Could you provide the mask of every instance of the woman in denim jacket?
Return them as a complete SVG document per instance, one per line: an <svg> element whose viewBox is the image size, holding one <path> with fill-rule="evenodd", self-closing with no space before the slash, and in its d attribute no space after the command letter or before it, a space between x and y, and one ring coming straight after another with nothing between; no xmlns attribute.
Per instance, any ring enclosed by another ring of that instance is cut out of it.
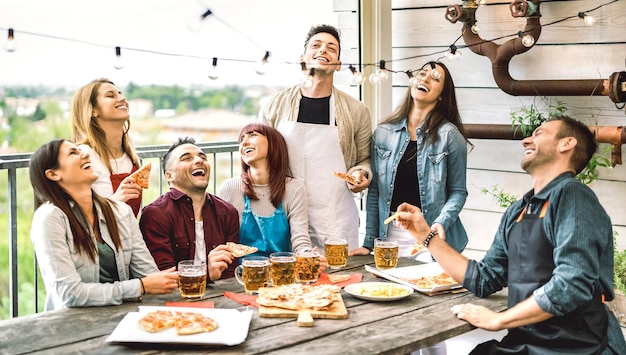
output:
<svg viewBox="0 0 626 355"><path fill-rule="evenodd" d="M373 247L375 238L399 241L400 257L411 257L415 240L402 229L392 224L387 225L382 222L393 213L399 204L406 202L420 206L425 218L434 230L455 249L461 253L468 241L466 232L458 216L466 200L467 193L466 184L467 146L471 144L465 135L457 105L453 80L446 66L437 62L427 62L411 80L411 84L400 106L390 115L383 119L373 133L371 163L373 178L368 191L366 210L366 233L363 247L353 251L352 255L369 254Z"/></svg>

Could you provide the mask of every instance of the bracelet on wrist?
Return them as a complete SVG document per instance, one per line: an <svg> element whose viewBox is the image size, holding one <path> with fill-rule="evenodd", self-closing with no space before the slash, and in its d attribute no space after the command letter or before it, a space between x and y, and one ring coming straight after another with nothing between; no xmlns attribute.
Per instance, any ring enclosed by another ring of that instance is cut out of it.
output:
<svg viewBox="0 0 626 355"><path fill-rule="evenodd" d="M422 243L423 246L427 248L432 238L436 236L438 233L435 229L431 230L426 238Z"/></svg>
<svg viewBox="0 0 626 355"><path fill-rule="evenodd" d="M144 284L141 278L139 278L141 289L140 291L142 296L143 295L145 294L145 289Z"/></svg>

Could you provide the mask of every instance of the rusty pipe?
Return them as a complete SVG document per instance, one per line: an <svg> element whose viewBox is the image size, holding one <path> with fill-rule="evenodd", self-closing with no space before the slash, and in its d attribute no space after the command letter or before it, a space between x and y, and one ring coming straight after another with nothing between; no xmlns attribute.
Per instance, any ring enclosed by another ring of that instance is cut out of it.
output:
<svg viewBox="0 0 626 355"><path fill-rule="evenodd" d="M504 124L463 124L467 138L482 139L520 140L524 138L520 129L512 125ZM622 163L621 156L621 146L626 143L626 130L623 129L623 126L588 126L596 138L596 143L607 143L613 146L611 157L612 166Z"/></svg>

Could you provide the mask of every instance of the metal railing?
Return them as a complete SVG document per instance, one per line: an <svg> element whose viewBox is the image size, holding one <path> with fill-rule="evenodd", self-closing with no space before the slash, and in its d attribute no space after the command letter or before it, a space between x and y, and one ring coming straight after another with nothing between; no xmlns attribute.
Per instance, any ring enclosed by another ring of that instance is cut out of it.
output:
<svg viewBox="0 0 626 355"><path fill-rule="evenodd" d="M0 155L0 172L7 170L8 193L7 204L9 231L9 306L10 318L18 317L18 292L19 288L18 281L18 194L17 181L18 169L28 169L31 153L25 154L14 154ZM235 169L239 169L238 147L237 141L224 141L226 142L196 143L210 158L212 155L212 179L213 185L209 192L217 192L218 180L218 173L230 177L234 176ZM169 150L170 145L138 146L136 150L141 160L159 158L159 194L163 193L164 182L161 167L161 157ZM36 313L39 307L38 292L38 268L35 258L34 271L34 308ZM223 165L229 165L230 171L225 173Z"/></svg>

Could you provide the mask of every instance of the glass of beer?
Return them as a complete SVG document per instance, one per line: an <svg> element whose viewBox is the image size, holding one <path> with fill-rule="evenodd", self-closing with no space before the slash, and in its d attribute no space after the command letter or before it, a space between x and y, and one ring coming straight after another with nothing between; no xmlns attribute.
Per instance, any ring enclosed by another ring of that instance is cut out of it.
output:
<svg viewBox="0 0 626 355"><path fill-rule="evenodd" d="M348 244L347 240L343 239L327 239L324 244L324 253L328 263L328 267L331 269L340 269L346 266L347 262L348 252Z"/></svg>
<svg viewBox="0 0 626 355"><path fill-rule="evenodd" d="M246 294L258 294L259 288L268 286L270 273L270 263L268 257L262 256L250 256L242 259L241 265L239 265L235 271L235 276L238 282L243 285Z"/></svg>
<svg viewBox="0 0 626 355"><path fill-rule="evenodd" d="M205 261L195 260L183 260L178 263L179 286L179 290L182 297L190 299L203 297L206 289L207 267Z"/></svg>
<svg viewBox="0 0 626 355"><path fill-rule="evenodd" d="M295 282L296 260L296 256L291 252L276 252L271 254L270 255L270 274L271 282L273 287L289 284L293 284Z"/></svg>
<svg viewBox="0 0 626 355"><path fill-rule="evenodd" d="M296 252L296 282L303 284L310 284L314 283L318 280L320 272L320 264L321 264L319 252L310 250L303 250Z"/></svg>
<svg viewBox="0 0 626 355"><path fill-rule="evenodd" d="M398 262L399 246L397 241L392 241L377 239L375 239L374 252L375 266L379 269L391 269L396 268Z"/></svg>

